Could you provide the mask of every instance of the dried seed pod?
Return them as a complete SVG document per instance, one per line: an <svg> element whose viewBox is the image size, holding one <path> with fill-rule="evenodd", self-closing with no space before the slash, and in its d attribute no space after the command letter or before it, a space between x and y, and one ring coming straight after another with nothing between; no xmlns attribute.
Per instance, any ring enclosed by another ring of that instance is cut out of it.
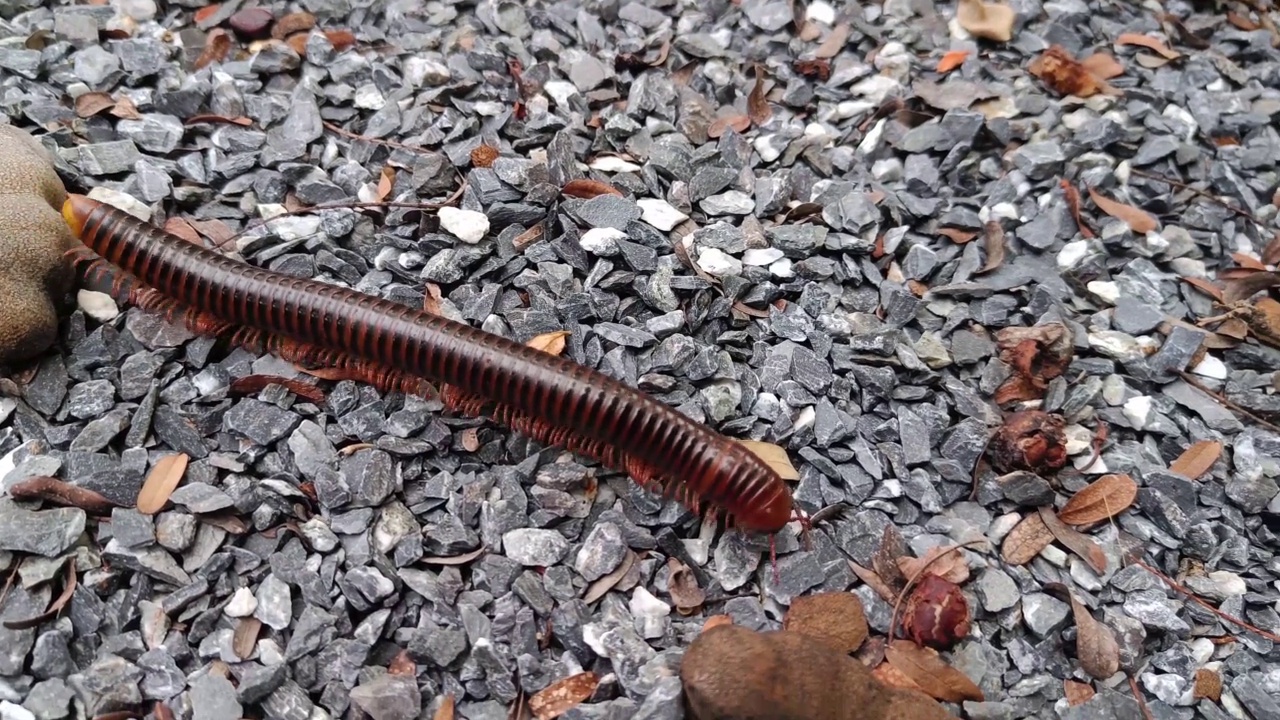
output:
<svg viewBox="0 0 1280 720"><path fill-rule="evenodd" d="M911 639L918 645L947 649L970 632L970 613L967 601L958 585L932 574L928 574L917 584L907 601L904 619L904 628Z"/></svg>
<svg viewBox="0 0 1280 720"><path fill-rule="evenodd" d="M1038 473L1062 468L1067 462L1065 421L1062 416L1035 410L1012 413L991 440L989 451L990 462L997 471L1003 473L1022 470Z"/></svg>

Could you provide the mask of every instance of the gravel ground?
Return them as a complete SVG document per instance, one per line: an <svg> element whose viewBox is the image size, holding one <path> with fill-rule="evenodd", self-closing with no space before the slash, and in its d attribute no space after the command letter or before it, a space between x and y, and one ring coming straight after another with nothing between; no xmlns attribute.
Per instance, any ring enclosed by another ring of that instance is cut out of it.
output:
<svg viewBox="0 0 1280 720"><path fill-rule="evenodd" d="M61 594L68 557L79 579L58 617L0 628L0 715L55 720L167 704L176 717L201 720L431 717L447 695L467 720L500 720L525 695L586 669L605 678L595 695L565 718L680 718L679 657L710 614L753 628L776 627L792 599L824 590L856 593L875 634L887 632L892 606L850 567L873 567L887 529L916 557L937 546L990 539L965 551L972 632L943 656L980 686L988 700L948 706L967 718L1280 718L1280 652L1273 641L1210 613L1139 566L1140 558L1227 615L1280 633L1280 434L1260 420L1280 418L1278 332L1205 333L1193 324L1225 311L1201 288L1259 262L1278 227L1280 60L1273 30L1244 4L1016 0L1017 26L1005 44L967 38L951 5L895 0L867 5L771 0L494 2L313 0L283 3L123 0L87 5L0 0L0 103L10 122L43 137L67 182L201 242L220 242L250 262L420 306L523 340L567 329L566 354L634 384L731 435L785 445L799 474L794 494L806 512L843 504L844 514L817 524L808 550L793 525L779 537L776 583L763 538L722 531L608 473L420 400L341 381L295 395L278 384L245 392L246 375L309 379L287 363L214 344L138 311L83 296L55 351L6 382L0 402L0 473L4 486L52 475L119 503L106 519L72 508L0 498L0 562L12 580L0 614L7 622L38 616ZM1021 565L1004 560L999 544L1019 519L1109 473L1129 474L1140 487L1134 506L1087 531L1106 552L1105 573L1056 544ZM984 465L974 500L970 473L1003 412L1037 406L1066 418L1069 459L1063 471L1005 477ZM996 344L1000 329L1063 322L1075 359L1022 405L992 399L1015 370ZM1064 700L1064 680L1083 681L1070 606L1045 588L1063 582L1117 637L1122 669L1082 705ZM1106 51L1123 66L1106 93L1064 98L1033 62L1052 44L1079 58ZM178 451L190 458L182 484L157 515L133 509L154 463ZM281 215L300 206L358 201L443 202L466 180L455 208L438 214L405 207ZM672 609L670 559L690 566L706 602L689 616ZM1170 471L1172 461L1201 440L1221 440L1222 456L1197 478ZM568 181L591 178L622 191L584 199L561 191ZM1192 691L1202 669L1222 679L1218 699ZM417 666L416 679L385 668L403 650ZM1116 41L1124 32L1149 35L1166 52ZM955 69L937 72L945 52L971 51ZM1096 463L1089 440L1101 424L1109 430ZM1254 418L1226 407L1196 385L1218 391Z"/></svg>

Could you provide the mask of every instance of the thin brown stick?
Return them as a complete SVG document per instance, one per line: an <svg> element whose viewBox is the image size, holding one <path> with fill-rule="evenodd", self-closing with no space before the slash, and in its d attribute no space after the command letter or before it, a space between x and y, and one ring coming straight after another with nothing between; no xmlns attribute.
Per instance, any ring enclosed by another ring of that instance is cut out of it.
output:
<svg viewBox="0 0 1280 720"><path fill-rule="evenodd" d="M1137 169L1131 168L1129 173L1168 184L1177 188L1189 191L1246 218L1259 225L1264 225L1253 213L1232 204L1206 191L1175 179Z"/></svg>
<svg viewBox="0 0 1280 720"><path fill-rule="evenodd" d="M1176 373L1185 381L1197 389L1213 398L1225 407L1246 417L1260 425L1280 435L1280 427L1261 418L1218 393L1206 387L1189 373L1180 370Z"/></svg>
<svg viewBox="0 0 1280 720"><path fill-rule="evenodd" d="M1129 674L1128 679L1131 690L1137 702L1145 720L1155 720L1150 711L1134 677Z"/></svg>
<svg viewBox="0 0 1280 720"><path fill-rule="evenodd" d="M1134 560L1133 564L1143 568L1165 582L1170 588L1199 605L1221 619L1244 628L1266 639L1276 642L1280 642L1280 634L1272 633L1261 629L1241 619L1228 615L1199 597L1173 579L1141 560Z"/></svg>
<svg viewBox="0 0 1280 720"><path fill-rule="evenodd" d="M888 643L894 642L897 638L898 621L902 602L920 578L923 577L928 568L941 559L963 548L978 544L989 543L988 539L982 538L955 545L943 551L923 564L906 582L903 588L899 593L895 602L888 633Z"/></svg>
<svg viewBox="0 0 1280 720"><path fill-rule="evenodd" d="M416 153L426 153L424 148L412 146L394 141L381 138L375 138L364 136L358 133L346 130L324 120L322 123L324 127L334 133L353 140L357 140Z"/></svg>

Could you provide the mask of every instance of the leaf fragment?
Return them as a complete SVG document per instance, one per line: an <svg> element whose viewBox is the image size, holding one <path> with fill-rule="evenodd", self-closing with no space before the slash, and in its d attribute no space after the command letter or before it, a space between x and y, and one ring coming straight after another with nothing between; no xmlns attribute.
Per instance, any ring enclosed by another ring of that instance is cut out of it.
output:
<svg viewBox="0 0 1280 720"><path fill-rule="evenodd" d="M1102 80L1107 80L1123 75L1124 68L1114 57L1107 53L1096 53L1080 61L1081 65L1096 77Z"/></svg>
<svg viewBox="0 0 1280 720"><path fill-rule="evenodd" d="M1240 277L1235 277L1226 282L1223 294L1224 303L1230 305L1246 300L1258 293L1280 285L1280 273L1274 272L1258 271L1249 273Z"/></svg>
<svg viewBox="0 0 1280 720"><path fill-rule="evenodd" d="M931 547L922 558L914 558L906 556L897 558L897 564L903 575L907 577L915 577L924 567L927 574L934 575L956 584L963 584L970 577L970 569L963 556L960 552L951 550L955 545ZM938 558L945 553L945 557Z"/></svg>
<svg viewBox="0 0 1280 720"><path fill-rule="evenodd" d="M936 72L943 74L948 73L962 65L969 55L969 51L965 50L953 50L945 53L939 61L936 67Z"/></svg>
<svg viewBox="0 0 1280 720"><path fill-rule="evenodd" d="M1013 565L1023 565L1029 562L1053 542L1054 537L1045 524L1038 513L1029 513L1006 536L1002 544L1001 553L1005 561Z"/></svg>
<svg viewBox="0 0 1280 720"><path fill-rule="evenodd" d="M974 274L983 274L999 268L1004 262L1006 248L1004 231L998 221L992 220L984 224L983 235L984 249L986 253L986 260L982 268Z"/></svg>
<svg viewBox="0 0 1280 720"><path fill-rule="evenodd" d="M1123 33L1116 39L1115 44L1119 46L1138 46L1146 48L1155 52L1167 60L1175 60L1181 57L1181 54L1169 48L1163 42L1156 38L1138 33Z"/></svg>
<svg viewBox="0 0 1280 720"><path fill-rule="evenodd" d="M384 165L380 173L377 188L376 198L378 202L384 201L391 195L394 185L395 177L396 173L395 168L389 165Z"/></svg>
<svg viewBox="0 0 1280 720"><path fill-rule="evenodd" d="M799 473L791 462L785 448L775 444L747 439L738 439L736 440L762 459L784 480L797 481L800 477Z"/></svg>
<svg viewBox="0 0 1280 720"><path fill-rule="evenodd" d="M772 110L765 95L764 80L764 68L757 63L754 67L755 80L747 100L747 113L752 122L758 126L766 124L772 118Z"/></svg>
<svg viewBox="0 0 1280 720"><path fill-rule="evenodd" d="M76 561L73 557L65 560L65 574L62 592L48 607L44 612L29 618L14 620L5 620L3 624L7 629L16 630L22 630L36 628L48 621L56 618L61 611L70 601L74 595L77 585Z"/></svg>
<svg viewBox="0 0 1280 720"><path fill-rule="evenodd" d="M259 374L253 374L234 379L229 387L229 393L234 394L257 394L270 385L276 384L285 388L298 397L317 404L323 403L326 398L325 392L319 387L296 378L286 378L278 376Z"/></svg>
<svg viewBox="0 0 1280 720"><path fill-rule="evenodd" d="M480 557L485 551L484 545L474 550L460 555L443 557L441 556L429 556L421 558L422 563L433 565L454 566L465 565Z"/></svg>
<svg viewBox="0 0 1280 720"><path fill-rule="evenodd" d="M1109 627L1097 621L1086 607L1068 590L1059 584L1055 584L1068 595L1077 629L1077 655L1082 669L1093 678L1103 680L1111 677L1119 671L1120 658L1118 645L1114 635Z"/></svg>
<svg viewBox="0 0 1280 720"><path fill-rule="evenodd" d="M1060 95L1087 98L1103 92L1116 92L1104 79L1098 77L1072 56L1070 52L1060 45L1052 45L1028 65L1028 72L1040 79L1051 89Z"/></svg>
<svg viewBox="0 0 1280 720"><path fill-rule="evenodd" d="M584 672L564 678L529 697L528 706L538 720L552 720L585 701L594 694L600 682L599 676L593 672Z"/></svg>
<svg viewBox="0 0 1280 720"><path fill-rule="evenodd" d="M565 338L570 334L568 331L554 331L546 333L540 334L532 338L526 342L528 346L554 356L558 356L564 351L566 344Z"/></svg>
<svg viewBox="0 0 1280 720"><path fill-rule="evenodd" d="M83 118L88 118L115 107L116 103L109 93L103 92L86 92L75 98L75 110L78 117Z"/></svg>
<svg viewBox="0 0 1280 720"><path fill-rule="evenodd" d="M621 563L614 570L591 583L587 588L582 601L589 605L603 597L621 581L632 568L637 561L637 555L629 548Z"/></svg>
<svg viewBox="0 0 1280 720"><path fill-rule="evenodd" d="M814 57L818 59L828 59L836 57L843 49L851 33L851 27L846 23L842 23L833 28L833 29L813 53Z"/></svg>
<svg viewBox="0 0 1280 720"><path fill-rule="evenodd" d="M1196 673L1193 691L1193 697L1198 699L1203 698L1216 703L1220 701L1223 682L1220 674L1207 668L1199 668Z"/></svg>
<svg viewBox="0 0 1280 720"><path fill-rule="evenodd" d="M1061 521L1051 508L1047 506L1039 507L1039 514L1044 525L1056 540L1080 557L1099 575L1105 575L1107 568L1107 558L1101 547L1090 537L1072 528Z"/></svg>
<svg viewBox="0 0 1280 720"><path fill-rule="evenodd" d="M1088 683L1084 683L1068 679L1064 681L1064 696L1067 701L1069 706L1074 707L1082 704L1093 698L1096 693L1092 686Z"/></svg>
<svg viewBox="0 0 1280 720"><path fill-rule="evenodd" d="M1121 513L1134 502L1137 492L1137 483L1127 474L1109 474L1101 477L1080 490L1067 502L1057 515L1062 522L1072 525L1086 525L1108 519Z"/></svg>
<svg viewBox="0 0 1280 720"><path fill-rule="evenodd" d="M961 0L956 10L956 19L959 25L972 36L999 42L1009 42L1012 38L1017 13L1007 5L982 2L982 0Z"/></svg>
<svg viewBox="0 0 1280 720"><path fill-rule="evenodd" d="M562 188L562 193L567 196L585 199L607 194L620 196L624 194L609 184L587 178L579 178L568 181Z"/></svg>
<svg viewBox="0 0 1280 720"><path fill-rule="evenodd" d="M1225 304L1223 290L1204 278L1184 276L1180 278L1185 282L1191 285L1201 292L1216 300Z"/></svg>
<svg viewBox="0 0 1280 720"><path fill-rule="evenodd" d="M706 598L705 592L699 586L696 578L690 568L675 558L670 558L668 562L669 577L668 581L670 594L675 608L682 615L690 615L703 605Z"/></svg>
<svg viewBox="0 0 1280 720"><path fill-rule="evenodd" d="M1209 470L1221 455L1224 446L1220 441L1210 440L1202 440L1193 444L1170 464L1170 471L1191 479L1197 479Z"/></svg>
<svg viewBox="0 0 1280 720"><path fill-rule="evenodd" d="M891 642L886 649L886 659L892 666L919 686L922 691L939 701L960 703L969 699L980 703L985 699L982 691L965 674L946 664L935 650L918 646L907 642Z"/></svg>
<svg viewBox="0 0 1280 720"><path fill-rule="evenodd" d="M185 473L190 457L184 453L174 453L166 456L157 461L148 475L138 495L135 509L144 514L154 514L160 511L168 501L170 496L180 483Z"/></svg>
<svg viewBox="0 0 1280 720"><path fill-rule="evenodd" d="M1088 190L1090 196L1102 211L1108 215L1124 222L1136 233L1144 235L1155 230L1159 224L1155 217L1139 208L1105 197L1091 187Z"/></svg>
<svg viewBox="0 0 1280 720"><path fill-rule="evenodd" d="M239 619L233 633L232 644L233 651L239 659L246 660L251 656L257 641L262 624L261 620L255 617L244 617Z"/></svg>
<svg viewBox="0 0 1280 720"><path fill-rule="evenodd" d="M751 124L751 119L748 115L736 114L734 115L719 117L710 124L707 131L708 137L712 139L717 139L724 135L729 129L733 129L735 133L741 134L747 131Z"/></svg>

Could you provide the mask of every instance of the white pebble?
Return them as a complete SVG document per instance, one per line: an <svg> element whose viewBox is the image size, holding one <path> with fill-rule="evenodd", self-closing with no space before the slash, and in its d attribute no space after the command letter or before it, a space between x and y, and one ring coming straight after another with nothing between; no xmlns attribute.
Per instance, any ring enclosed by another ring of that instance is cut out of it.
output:
<svg viewBox="0 0 1280 720"><path fill-rule="evenodd" d="M642 212L641 220L660 230L666 232L671 230L677 225L687 220L689 216L676 208L666 201L658 198L643 198L636 201Z"/></svg>
<svg viewBox="0 0 1280 720"><path fill-rule="evenodd" d="M98 321L104 323L109 322L119 316L119 309L113 298L102 292L80 289L77 293L77 304L88 315Z"/></svg>
<svg viewBox="0 0 1280 720"><path fill-rule="evenodd" d="M987 537L993 542L1001 542L1004 538L1021 520L1021 515L1018 513L1008 513L994 519L988 528Z"/></svg>
<svg viewBox="0 0 1280 720"><path fill-rule="evenodd" d="M143 22L153 19L157 13L157 6L154 0L115 0L112 4L120 14L128 17L136 21Z"/></svg>
<svg viewBox="0 0 1280 720"><path fill-rule="evenodd" d="M1217 584L1222 594L1226 596L1242 596L1249 590L1244 580L1237 574L1227 571L1218 570L1210 572L1208 576L1210 580Z"/></svg>
<svg viewBox="0 0 1280 720"><path fill-rule="evenodd" d="M1050 544L1041 551L1038 555L1048 562L1058 567L1065 567L1067 563L1068 557L1065 552L1054 545Z"/></svg>
<svg viewBox="0 0 1280 720"><path fill-rule="evenodd" d="M766 266L783 258L785 254L781 250L774 248L753 248L745 251L742 258L742 264L750 266Z"/></svg>
<svg viewBox="0 0 1280 720"><path fill-rule="evenodd" d="M1207 638L1196 638L1189 643L1190 649L1196 661L1197 666L1202 666L1209 662L1216 648L1212 641Z"/></svg>
<svg viewBox="0 0 1280 720"><path fill-rule="evenodd" d="M130 195L122 192L99 186L91 189L86 195L91 199L113 206L127 213L144 221L150 221L152 214L151 209L144 203Z"/></svg>
<svg viewBox="0 0 1280 720"><path fill-rule="evenodd" d="M1077 423L1069 425L1064 429L1065 441L1064 446L1068 455L1071 456L1077 455L1091 449L1094 433L1095 432Z"/></svg>
<svg viewBox="0 0 1280 720"><path fill-rule="evenodd" d="M555 101L557 105L564 107L574 95L578 94L578 90L571 82L556 80L551 80L543 83L543 88L551 99Z"/></svg>
<svg viewBox="0 0 1280 720"><path fill-rule="evenodd" d="M769 266L769 271L776 277L782 279L788 279L794 276L791 259L784 258L774 263Z"/></svg>
<svg viewBox="0 0 1280 720"><path fill-rule="evenodd" d="M1206 354L1201 362L1194 366L1191 371L1194 374L1213 379L1224 380L1228 378L1228 370L1224 363L1216 357Z"/></svg>
<svg viewBox="0 0 1280 720"><path fill-rule="evenodd" d="M698 264L706 273L715 276L738 275L742 270L742 263L738 260L716 248L701 248L699 251Z"/></svg>
<svg viewBox="0 0 1280 720"><path fill-rule="evenodd" d="M834 25L836 16L835 8L831 5L820 0L811 4L806 8L806 20L824 24L830 26Z"/></svg>
<svg viewBox="0 0 1280 720"><path fill-rule="evenodd" d="M1099 331L1088 334L1089 345L1096 350L1114 359L1125 361L1139 360L1144 354L1137 339L1125 333L1117 331Z"/></svg>
<svg viewBox="0 0 1280 720"><path fill-rule="evenodd" d="M626 238L626 233L615 228L602 227L589 229L580 236L579 243L583 249L596 255L609 256L617 254L619 250L617 240Z"/></svg>
<svg viewBox="0 0 1280 720"><path fill-rule="evenodd" d="M444 207L439 210L440 227L464 242L471 244L479 243L487 233L490 226L489 219L481 212L450 207Z"/></svg>
<svg viewBox="0 0 1280 720"><path fill-rule="evenodd" d="M256 611L258 604L257 599L249 588L245 587L241 587L234 594L224 609L224 613L229 617L237 618L250 616Z"/></svg>
<svg viewBox="0 0 1280 720"><path fill-rule="evenodd" d="M589 166L591 169L603 172L617 173L618 172L637 172L641 170L641 166L632 163L615 156L603 156L594 160Z"/></svg>
<svg viewBox="0 0 1280 720"><path fill-rule="evenodd" d="M386 99L376 85L372 83L365 83L356 89L353 98L353 105L358 108L367 109L375 111L382 109L386 104Z"/></svg>
<svg viewBox="0 0 1280 720"><path fill-rule="evenodd" d="M1088 254L1089 248L1089 243L1085 240L1078 240L1066 244L1060 252L1057 258L1057 264L1060 269L1069 269L1075 267Z"/></svg>
<svg viewBox="0 0 1280 720"><path fill-rule="evenodd" d="M0 720L36 720L35 714L23 706L13 703L7 700L4 700L0 702Z"/></svg>
<svg viewBox="0 0 1280 720"><path fill-rule="evenodd" d="M1142 430L1146 425L1150 417L1152 408L1152 399L1148 396L1136 396L1125 402L1122 413L1129 420L1134 430Z"/></svg>
<svg viewBox="0 0 1280 720"><path fill-rule="evenodd" d="M1114 282L1106 281L1092 281L1087 284L1087 290L1103 301L1109 304L1114 304L1121 294L1118 284Z"/></svg>

